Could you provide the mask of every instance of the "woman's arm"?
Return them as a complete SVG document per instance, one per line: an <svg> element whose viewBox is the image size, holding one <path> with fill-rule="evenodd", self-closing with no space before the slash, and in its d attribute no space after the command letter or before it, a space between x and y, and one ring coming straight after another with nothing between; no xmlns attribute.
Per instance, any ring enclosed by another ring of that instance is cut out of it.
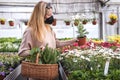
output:
<svg viewBox="0 0 120 80"><path fill-rule="evenodd" d="M57 39L56 42L57 47L60 47L69 45L73 45L73 43L74 43L78 40L76 39L69 40L65 41L61 41Z"/></svg>
<svg viewBox="0 0 120 80"><path fill-rule="evenodd" d="M30 51L32 47L32 37L29 29L28 29L24 32L21 44L19 50L18 54L20 54L18 55L24 57L25 56L29 56L30 55Z"/></svg>
<svg viewBox="0 0 120 80"><path fill-rule="evenodd" d="M56 38L56 35L54 31L54 36L56 40L56 47L61 47L69 45L73 45L73 42L74 44L77 40L78 39L74 39L65 41L61 41Z"/></svg>

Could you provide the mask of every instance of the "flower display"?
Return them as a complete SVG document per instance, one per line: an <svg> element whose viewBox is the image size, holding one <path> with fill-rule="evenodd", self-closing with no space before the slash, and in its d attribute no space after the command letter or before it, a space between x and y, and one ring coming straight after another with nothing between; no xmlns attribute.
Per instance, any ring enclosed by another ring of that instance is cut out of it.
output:
<svg viewBox="0 0 120 80"><path fill-rule="evenodd" d="M120 70L119 66L120 68L119 62L120 64L120 43L119 43L112 39L112 41L105 41L97 39L90 39L85 45L81 46L78 47L71 50L70 49L64 52L61 55L59 59L67 76L68 80L88 80L89 77L89 80L99 80L103 79L108 80L114 79L118 80L120 79L119 74L120 74ZM108 64L109 62L109 65L107 65L108 69L107 74L106 71L106 64ZM114 66L115 65L117 66Z"/></svg>
<svg viewBox="0 0 120 80"><path fill-rule="evenodd" d="M12 71L19 65L21 60L23 59L21 58L16 54L8 53L10 54L5 53L7 54L1 53L0 54L0 76L4 76L4 77L10 73Z"/></svg>
<svg viewBox="0 0 120 80"><path fill-rule="evenodd" d="M120 35L114 35L106 37L108 38L108 41L115 42L116 42L120 43Z"/></svg>
<svg viewBox="0 0 120 80"><path fill-rule="evenodd" d="M119 65L120 55L119 51L115 52L111 49L109 48L99 47L95 47L97 48L92 48L84 50L83 49L81 50L82 49L76 50L78 49L71 50L62 54L61 55L60 59L61 63L62 64L66 74L68 78L68 80L88 80L88 78L89 76L89 80L95 80L99 79L97 80L103 79L110 80L116 78L116 80L119 80L120 78L119 76L120 72L119 67L120 67ZM109 68L110 66L108 73L108 75L105 75L104 73L105 69L105 65L108 60L110 61L110 65ZM117 66L114 66L115 65ZM114 75L115 74L117 75Z"/></svg>
<svg viewBox="0 0 120 80"><path fill-rule="evenodd" d="M109 20L108 24L112 25L116 23L117 22L117 18L118 18L116 14L112 13L109 15L110 21Z"/></svg>

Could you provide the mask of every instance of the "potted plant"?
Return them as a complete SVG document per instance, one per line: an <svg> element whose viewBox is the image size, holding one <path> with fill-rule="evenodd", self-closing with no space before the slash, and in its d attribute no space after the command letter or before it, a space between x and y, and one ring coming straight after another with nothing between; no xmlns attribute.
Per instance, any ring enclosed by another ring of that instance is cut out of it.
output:
<svg viewBox="0 0 120 80"><path fill-rule="evenodd" d="M64 20L64 21L66 25L70 25L70 21L71 22L68 18L68 20Z"/></svg>
<svg viewBox="0 0 120 80"><path fill-rule="evenodd" d="M22 75L26 76L27 77L35 78L45 80L55 80L53 79L58 78L58 64L57 64L59 53L56 49L49 48L48 45L46 45L44 50L42 49L37 48L33 48L30 52L30 56L27 57L25 62L24 60L22 63Z"/></svg>
<svg viewBox="0 0 120 80"><path fill-rule="evenodd" d="M14 26L14 22L11 18L8 22L9 22L9 26L12 26L10 27Z"/></svg>
<svg viewBox="0 0 120 80"><path fill-rule="evenodd" d="M112 12L109 16L110 20L111 21L107 22L108 24L113 25L117 22L117 15L113 13Z"/></svg>
<svg viewBox="0 0 120 80"><path fill-rule="evenodd" d="M93 17L92 24L95 25L96 25L97 22L95 17L94 19Z"/></svg>
<svg viewBox="0 0 120 80"><path fill-rule="evenodd" d="M86 24L88 21L89 20L85 19L82 21L82 24Z"/></svg>
<svg viewBox="0 0 120 80"><path fill-rule="evenodd" d="M77 26L78 26L78 25L80 21L79 19L75 19L74 21L74 25Z"/></svg>
<svg viewBox="0 0 120 80"><path fill-rule="evenodd" d="M78 41L78 45L80 46L85 44L86 42L86 35L89 33L85 30L87 29L84 29L84 27L82 23L79 23L77 27L78 29L77 33L78 31L78 37L77 35Z"/></svg>
<svg viewBox="0 0 120 80"><path fill-rule="evenodd" d="M5 19L4 18L0 18L0 22L2 26L3 25L5 24Z"/></svg>

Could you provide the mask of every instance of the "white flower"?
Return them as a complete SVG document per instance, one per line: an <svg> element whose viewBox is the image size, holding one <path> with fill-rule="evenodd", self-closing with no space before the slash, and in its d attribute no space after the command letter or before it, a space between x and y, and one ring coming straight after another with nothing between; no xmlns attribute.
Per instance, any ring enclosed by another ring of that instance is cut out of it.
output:
<svg viewBox="0 0 120 80"><path fill-rule="evenodd" d="M79 53L75 53L75 56L78 57L81 55Z"/></svg>
<svg viewBox="0 0 120 80"><path fill-rule="evenodd" d="M77 62L77 59L75 58L73 58L73 62Z"/></svg>
<svg viewBox="0 0 120 80"><path fill-rule="evenodd" d="M115 57L118 59L120 59L120 55L119 57Z"/></svg>
<svg viewBox="0 0 120 80"><path fill-rule="evenodd" d="M80 57L81 59L85 59L85 57L81 55Z"/></svg>
<svg viewBox="0 0 120 80"><path fill-rule="evenodd" d="M102 66L99 64L98 64L97 68L98 66L98 68Z"/></svg>
<svg viewBox="0 0 120 80"><path fill-rule="evenodd" d="M90 61L90 59L88 58L84 58L88 61Z"/></svg>
<svg viewBox="0 0 120 80"><path fill-rule="evenodd" d="M60 60L61 60L64 58L62 57L57 58Z"/></svg>
<svg viewBox="0 0 120 80"><path fill-rule="evenodd" d="M92 66L90 69L93 70Z"/></svg>

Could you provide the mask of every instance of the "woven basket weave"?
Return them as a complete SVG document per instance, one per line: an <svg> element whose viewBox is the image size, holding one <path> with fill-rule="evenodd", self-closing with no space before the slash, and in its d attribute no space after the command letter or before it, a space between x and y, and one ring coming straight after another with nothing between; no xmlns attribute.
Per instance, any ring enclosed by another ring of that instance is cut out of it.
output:
<svg viewBox="0 0 120 80"><path fill-rule="evenodd" d="M39 64L28 62L23 61L22 63L22 67L21 72L23 76L34 78L44 80L53 80L57 78L58 76L58 64Z"/></svg>

